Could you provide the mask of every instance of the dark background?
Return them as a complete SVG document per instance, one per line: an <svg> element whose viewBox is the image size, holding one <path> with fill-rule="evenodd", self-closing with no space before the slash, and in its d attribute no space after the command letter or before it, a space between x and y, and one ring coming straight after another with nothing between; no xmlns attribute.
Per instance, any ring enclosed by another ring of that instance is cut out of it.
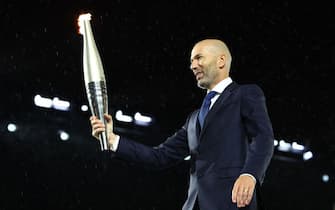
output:
<svg viewBox="0 0 335 210"><path fill-rule="evenodd" d="M180 209L186 195L188 176L188 161L169 170L157 171L115 159L100 151L98 143L90 135L89 112L81 112L80 106L87 103L82 71L82 37L78 34L77 17L84 12L92 13L92 27L102 60L107 80L110 109L112 115L119 109L132 116L137 111L155 118L154 125L144 127L115 121L115 129L121 134L130 136L147 145L157 145L183 125L188 114L200 105L204 92L197 87L194 77L189 68L190 51L194 43L205 38L221 38L227 43L233 56L232 79L239 83L256 83L262 88L267 98L267 107L272 121L276 139L291 142L295 141L306 146L306 151L313 151L314 157L306 162L300 156L276 150L263 186L264 197L269 209L332 210L335 200L335 156L333 99L333 80L335 64L335 7L318 2L293 3L288 1L269 2L209 1L53 1L0 1L0 156L0 209L129 209L140 210ZM70 112L39 108L34 105L33 99L36 94L51 98L55 97L72 102ZM57 134L60 129L66 130L71 136L68 141L61 141ZM7 123L15 123L19 129L13 133L7 131ZM324 173L329 175L329 180L326 184L321 178Z"/></svg>

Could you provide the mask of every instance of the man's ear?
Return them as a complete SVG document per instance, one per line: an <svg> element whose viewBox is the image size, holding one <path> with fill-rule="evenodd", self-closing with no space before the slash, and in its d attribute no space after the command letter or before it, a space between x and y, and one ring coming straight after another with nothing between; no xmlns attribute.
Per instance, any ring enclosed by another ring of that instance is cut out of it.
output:
<svg viewBox="0 0 335 210"><path fill-rule="evenodd" d="M218 59L217 63L219 68L222 69L224 68L226 63L226 59L225 55L222 55L218 57Z"/></svg>

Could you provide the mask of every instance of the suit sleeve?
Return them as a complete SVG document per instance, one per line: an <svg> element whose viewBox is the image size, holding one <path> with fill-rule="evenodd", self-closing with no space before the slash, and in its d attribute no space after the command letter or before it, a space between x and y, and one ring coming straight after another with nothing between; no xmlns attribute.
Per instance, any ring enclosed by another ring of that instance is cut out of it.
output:
<svg viewBox="0 0 335 210"><path fill-rule="evenodd" d="M159 145L155 147L151 147L137 142L133 140L121 136L120 139L117 151L115 152L116 156L128 161L138 163L150 168L163 169L171 166L177 163L185 158L189 153L187 138L186 123L183 127L176 132L173 136L169 137L166 141Z"/></svg>
<svg viewBox="0 0 335 210"><path fill-rule="evenodd" d="M242 173L250 173L256 178L258 182L262 183L266 170L271 160L273 154L274 144L274 138L273 131L269 116L267 111L265 97L262 90L256 85L252 85L244 87L242 95L242 102L241 111L243 120L248 138L249 144L245 164Z"/></svg>

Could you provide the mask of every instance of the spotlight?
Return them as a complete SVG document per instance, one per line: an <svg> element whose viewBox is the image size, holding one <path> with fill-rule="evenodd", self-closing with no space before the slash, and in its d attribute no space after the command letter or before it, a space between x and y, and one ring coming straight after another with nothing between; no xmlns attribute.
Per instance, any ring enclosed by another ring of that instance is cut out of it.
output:
<svg viewBox="0 0 335 210"><path fill-rule="evenodd" d="M291 151L290 150L291 148L291 144L290 143L283 141L285 140L280 140L279 143L278 150L285 152Z"/></svg>
<svg viewBox="0 0 335 210"><path fill-rule="evenodd" d="M34 104L37 106L47 108L51 108L53 104L52 100L48 98L45 98L39 95L36 95L34 98Z"/></svg>
<svg viewBox="0 0 335 210"><path fill-rule="evenodd" d="M310 151L308 151L303 154L303 159L306 161L312 158L313 158L313 153Z"/></svg>
<svg viewBox="0 0 335 210"><path fill-rule="evenodd" d="M82 105L81 108L82 111L84 112L88 111L88 106L86 105Z"/></svg>
<svg viewBox="0 0 335 210"><path fill-rule="evenodd" d="M7 126L7 130L10 132L15 132L17 130L17 126L15 124L11 123L10 122Z"/></svg>
<svg viewBox="0 0 335 210"><path fill-rule="evenodd" d="M148 116L145 116L143 115L138 112L136 113L135 113L134 117L135 119L135 123L139 125L147 126L148 125L152 122L152 118Z"/></svg>
<svg viewBox="0 0 335 210"><path fill-rule="evenodd" d="M54 97L52 101L53 103L53 108L57 110L66 111L68 111L70 107L70 102L64 100L60 100L58 97Z"/></svg>
<svg viewBox="0 0 335 210"><path fill-rule="evenodd" d="M129 123L133 121L133 118L130 116L122 114L124 113L120 110L119 109L116 113L115 117L118 121L127 122Z"/></svg>
<svg viewBox="0 0 335 210"><path fill-rule="evenodd" d="M304 146L297 143L298 142L293 142L292 145L292 149L295 150L300 151L304 151L305 149L305 147Z"/></svg>
<svg viewBox="0 0 335 210"><path fill-rule="evenodd" d="M41 95L35 95L34 100L34 104L39 107L48 108L53 108L57 110L66 111L68 111L70 108L70 102L64 100L60 100L58 97L54 97L53 99L40 96Z"/></svg>
<svg viewBox="0 0 335 210"><path fill-rule="evenodd" d="M329 181L329 175L328 174L324 174L323 176L322 174L322 181L326 183Z"/></svg>
<svg viewBox="0 0 335 210"><path fill-rule="evenodd" d="M62 141L66 141L69 140L70 136L67 132L63 131L59 131L59 137Z"/></svg>
<svg viewBox="0 0 335 210"><path fill-rule="evenodd" d="M278 140L274 140L274 146L278 146Z"/></svg>

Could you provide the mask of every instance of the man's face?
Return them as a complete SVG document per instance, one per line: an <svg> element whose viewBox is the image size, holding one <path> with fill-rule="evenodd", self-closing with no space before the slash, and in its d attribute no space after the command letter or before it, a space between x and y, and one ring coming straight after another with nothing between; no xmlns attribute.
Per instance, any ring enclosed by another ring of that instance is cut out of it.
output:
<svg viewBox="0 0 335 210"><path fill-rule="evenodd" d="M190 67L194 74L196 78L198 86L201 88L207 89L211 89L216 85L218 78L219 73L218 62L218 57L214 52L209 49L211 48L202 43L198 43L193 49L191 55L191 65Z"/></svg>

